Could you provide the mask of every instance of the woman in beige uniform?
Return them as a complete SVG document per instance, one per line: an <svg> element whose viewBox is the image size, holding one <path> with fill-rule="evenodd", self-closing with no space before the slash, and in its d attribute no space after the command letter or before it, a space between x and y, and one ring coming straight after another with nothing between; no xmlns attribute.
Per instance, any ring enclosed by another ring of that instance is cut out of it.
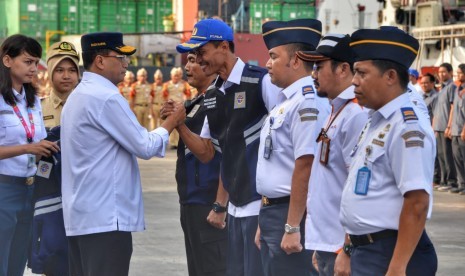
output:
<svg viewBox="0 0 465 276"><path fill-rule="evenodd" d="M44 122L46 128L51 128L60 124L60 120L62 109L68 97L79 81L79 56L74 45L68 42L58 42L51 45L47 53L47 66L51 84L49 96L42 98L41 102Z"/></svg>

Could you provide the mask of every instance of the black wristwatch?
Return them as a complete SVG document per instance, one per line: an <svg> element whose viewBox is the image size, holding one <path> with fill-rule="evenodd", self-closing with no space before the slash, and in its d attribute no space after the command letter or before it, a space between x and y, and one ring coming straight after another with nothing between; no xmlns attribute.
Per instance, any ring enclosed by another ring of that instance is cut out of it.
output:
<svg viewBox="0 0 465 276"><path fill-rule="evenodd" d="M214 202L212 206L212 210L217 213L223 213L227 211L227 207L223 206L220 206L222 205L218 202Z"/></svg>
<svg viewBox="0 0 465 276"><path fill-rule="evenodd" d="M343 247L343 251L346 255L350 257L353 251L353 246L350 242L349 244L344 244Z"/></svg>

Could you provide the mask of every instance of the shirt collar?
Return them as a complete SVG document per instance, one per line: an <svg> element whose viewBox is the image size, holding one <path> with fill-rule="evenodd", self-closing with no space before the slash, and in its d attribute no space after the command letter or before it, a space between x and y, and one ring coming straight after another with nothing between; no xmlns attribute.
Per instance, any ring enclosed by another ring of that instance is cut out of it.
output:
<svg viewBox="0 0 465 276"><path fill-rule="evenodd" d="M50 94L50 96L49 96L54 108L57 109L60 105L64 105L65 103L67 98L71 92L67 93L61 97L57 94L57 92L53 89Z"/></svg>
<svg viewBox="0 0 465 276"><path fill-rule="evenodd" d="M449 80L441 84L443 85L441 87L443 88L450 84L450 83L454 81L451 79L449 79Z"/></svg>
<svg viewBox="0 0 465 276"><path fill-rule="evenodd" d="M240 58L237 58L236 62L231 72L228 77L227 82L231 82L235 84L240 84L241 79L245 64Z"/></svg>
<svg viewBox="0 0 465 276"><path fill-rule="evenodd" d="M87 71L83 73L83 77L82 80L93 81L99 82L99 84L100 84L118 93L119 93L119 90L116 85L115 85L109 80L103 76L92 72Z"/></svg>
<svg viewBox="0 0 465 276"><path fill-rule="evenodd" d="M23 85L21 89L21 94L14 89L12 89L16 100L19 102L23 102L25 100L26 94L24 87Z"/></svg>
<svg viewBox="0 0 465 276"><path fill-rule="evenodd" d="M394 99L389 102L379 109L377 110L370 110L369 112L370 116L376 117L376 114L380 114L384 119L388 119L391 115L399 109L399 106L404 106L405 103L409 103L410 99L407 93L403 93Z"/></svg>
<svg viewBox="0 0 465 276"><path fill-rule="evenodd" d="M337 97L330 101L331 105L333 106L333 110L338 110L341 106L347 102L347 100L353 100L355 97L354 91L354 87L355 86L351 85L348 87L340 93Z"/></svg>
<svg viewBox="0 0 465 276"><path fill-rule="evenodd" d="M313 88L314 93L316 93L316 89L314 87L314 81L312 77L310 76L306 76L296 81L289 86L279 92L279 94L280 94L284 95L287 99L291 98L296 92L302 93L302 91L303 87L311 85Z"/></svg>

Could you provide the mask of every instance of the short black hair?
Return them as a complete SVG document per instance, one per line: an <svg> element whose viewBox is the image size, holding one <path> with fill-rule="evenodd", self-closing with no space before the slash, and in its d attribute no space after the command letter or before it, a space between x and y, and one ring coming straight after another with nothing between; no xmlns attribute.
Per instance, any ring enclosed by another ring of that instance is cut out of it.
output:
<svg viewBox="0 0 465 276"><path fill-rule="evenodd" d="M458 68L463 72L461 73L465 74L465 64L463 63L462 63L458 65Z"/></svg>
<svg viewBox="0 0 465 276"><path fill-rule="evenodd" d="M387 71L391 69L395 70L398 76L400 85L404 90L406 90L409 82L409 77L408 70L402 65L396 62L391 61L387 60L372 60L372 64L383 74Z"/></svg>
<svg viewBox="0 0 465 276"><path fill-rule="evenodd" d="M350 71L353 72L354 72L354 63L349 62L345 62L332 59L331 60L331 69L333 73L334 73L337 67L338 66L343 63L348 63L350 67Z"/></svg>
<svg viewBox="0 0 465 276"><path fill-rule="evenodd" d="M424 77L428 77L430 81L431 82L435 83L436 81L436 80L435 76L430 73L427 73L422 76Z"/></svg>
<svg viewBox="0 0 465 276"><path fill-rule="evenodd" d="M109 49L99 49L97 50L82 52L83 65L84 69L89 70L97 55L102 55L104 56L109 54L111 50Z"/></svg>
<svg viewBox="0 0 465 276"><path fill-rule="evenodd" d="M297 52L302 51L314 51L315 49L315 47L311 45L304 43L293 43L285 45L287 46L286 49L289 56L291 59ZM303 63L305 68L308 72L312 71L314 62L312 61L306 61L302 60Z"/></svg>
<svg viewBox="0 0 465 276"><path fill-rule="evenodd" d="M453 68L451 64L449 63L443 63L438 67L444 67L449 73L453 71Z"/></svg>
<svg viewBox="0 0 465 276"><path fill-rule="evenodd" d="M229 48L232 54L233 53L235 52L235 46L233 41L227 41L229 45ZM218 46L224 41L218 40L213 40L215 41L210 41L210 43L211 43L216 47L214 48L218 48Z"/></svg>

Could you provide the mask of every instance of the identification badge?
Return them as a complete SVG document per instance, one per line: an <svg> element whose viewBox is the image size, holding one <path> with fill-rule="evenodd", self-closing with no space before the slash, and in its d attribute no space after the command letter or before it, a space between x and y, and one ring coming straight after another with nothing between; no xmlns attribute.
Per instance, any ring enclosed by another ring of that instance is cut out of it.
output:
<svg viewBox="0 0 465 276"><path fill-rule="evenodd" d="M321 146L320 157L320 163L324 165L327 165L329 157L330 146L330 142L331 140L327 137L321 137L321 142L322 142Z"/></svg>
<svg viewBox="0 0 465 276"><path fill-rule="evenodd" d="M246 108L246 93L244 92L236 92L235 94L234 105L234 109L241 109Z"/></svg>
<svg viewBox="0 0 465 276"><path fill-rule="evenodd" d="M200 106L199 104L196 104L192 109L188 115L186 116L190 118L194 117L194 116L197 112L199 110Z"/></svg>
<svg viewBox="0 0 465 276"><path fill-rule="evenodd" d="M269 159L271 155L272 149L272 139L270 134L269 133L265 139L264 156L262 156L266 159Z"/></svg>
<svg viewBox="0 0 465 276"><path fill-rule="evenodd" d="M366 166L359 169L359 170L357 174L355 189L355 194L360 195L366 195L368 190L370 180L371 176L371 171Z"/></svg>
<svg viewBox="0 0 465 276"><path fill-rule="evenodd" d="M39 162L36 175L44 178L49 179L50 175L53 165L52 163L43 161L39 161Z"/></svg>
<svg viewBox="0 0 465 276"><path fill-rule="evenodd" d="M36 163L36 156L32 154L28 154L28 168L35 167Z"/></svg>

